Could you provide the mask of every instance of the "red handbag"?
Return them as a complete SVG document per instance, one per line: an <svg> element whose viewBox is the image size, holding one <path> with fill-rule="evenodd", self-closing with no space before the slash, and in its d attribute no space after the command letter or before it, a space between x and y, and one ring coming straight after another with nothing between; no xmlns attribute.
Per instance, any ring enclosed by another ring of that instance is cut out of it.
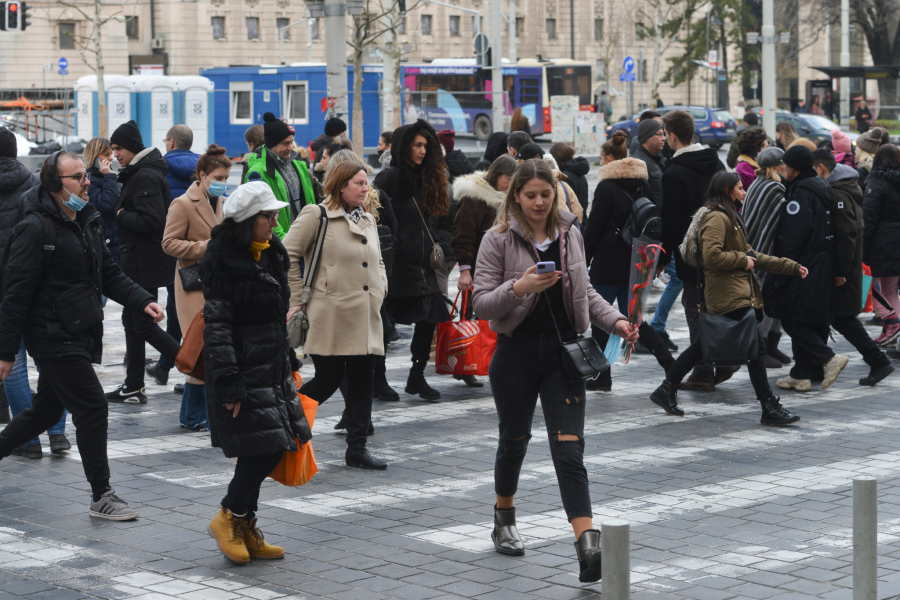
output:
<svg viewBox="0 0 900 600"><path fill-rule="evenodd" d="M459 292L453 304L453 312L459 315L459 321L453 321L452 314L450 321L437 324L436 369L437 374L458 375L488 375L489 366L497 344L497 334L490 330L488 321L479 319L467 320L466 313L470 292L464 292L462 310L457 312L456 306L460 296Z"/></svg>

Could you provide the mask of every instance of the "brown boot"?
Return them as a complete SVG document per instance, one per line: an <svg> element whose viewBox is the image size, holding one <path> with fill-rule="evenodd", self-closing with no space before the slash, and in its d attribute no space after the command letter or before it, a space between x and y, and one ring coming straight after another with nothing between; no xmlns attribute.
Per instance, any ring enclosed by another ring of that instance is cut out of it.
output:
<svg viewBox="0 0 900 600"><path fill-rule="evenodd" d="M269 544L265 541L262 532L256 527L257 519L253 518L243 529L243 539L251 558L266 559L279 559L284 557L285 553L283 548Z"/></svg>
<svg viewBox="0 0 900 600"><path fill-rule="evenodd" d="M207 533L216 540L220 550L227 558L240 564L250 563L250 554L244 540L247 522L243 519L234 516L229 509L222 507L220 511L207 527Z"/></svg>

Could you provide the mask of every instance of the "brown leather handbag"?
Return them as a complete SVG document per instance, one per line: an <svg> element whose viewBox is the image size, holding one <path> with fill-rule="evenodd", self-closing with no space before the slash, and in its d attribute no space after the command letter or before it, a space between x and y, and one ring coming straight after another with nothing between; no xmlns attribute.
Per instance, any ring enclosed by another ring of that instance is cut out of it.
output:
<svg viewBox="0 0 900 600"><path fill-rule="evenodd" d="M181 348L175 360L175 365L178 371L200 380L205 380L202 351L203 353L204 341L203 334L205 326L205 320L202 308L195 317L183 339Z"/></svg>

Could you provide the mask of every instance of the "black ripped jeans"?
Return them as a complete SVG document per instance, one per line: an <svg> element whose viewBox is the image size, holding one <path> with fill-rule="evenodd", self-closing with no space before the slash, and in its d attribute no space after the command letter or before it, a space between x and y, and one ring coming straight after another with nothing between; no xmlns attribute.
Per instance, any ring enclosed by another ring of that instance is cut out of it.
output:
<svg viewBox="0 0 900 600"><path fill-rule="evenodd" d="M531 435L534 413L539 395L549 440L551 454L558 481L563 505L569 520L580 517L592 517L588 478L583 462L585 406L586 387L584 382L572 383L567 381L560 370L558 355L560 345L556 333L548 334L527 333L517 334L510 337L499 334L497 347L489 368L489 375L499 419L499 443L495 464L495 491L498 496L507 497L516 495L520 471ZM578 441L558 441L558 435L578 435Z"/></svg>

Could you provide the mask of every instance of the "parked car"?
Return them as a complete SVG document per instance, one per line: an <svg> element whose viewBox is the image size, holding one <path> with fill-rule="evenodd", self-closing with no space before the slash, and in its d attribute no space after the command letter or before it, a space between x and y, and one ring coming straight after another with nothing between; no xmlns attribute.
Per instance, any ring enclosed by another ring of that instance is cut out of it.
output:
<svg viewBox="0 0 900 600"><path fill-rule="evenodd" d="M707 144L715 149L731 142L735 134L737 123L729 111L719 108L708 108L693 106L666 106L655 110L662 115L675 110L686 110L695 118L695 142ZM629 137L629 145L632 138L637 135L637 131L639 118L613 123L607 127L607 139L615 132L620 129L626 131Z"/></svg>
<svg viewBox="0 0 900 600"><path fill-rule="evenodd" d="M791 113L783 114L780 113L776 115L776 122L780 122L786 120L790 122L798 136L807 138L819 145L832 140L831 131L840 128L840 126L826 117L820 115ZM855 132L845 132L854 144L860 135Z"/></svg>

